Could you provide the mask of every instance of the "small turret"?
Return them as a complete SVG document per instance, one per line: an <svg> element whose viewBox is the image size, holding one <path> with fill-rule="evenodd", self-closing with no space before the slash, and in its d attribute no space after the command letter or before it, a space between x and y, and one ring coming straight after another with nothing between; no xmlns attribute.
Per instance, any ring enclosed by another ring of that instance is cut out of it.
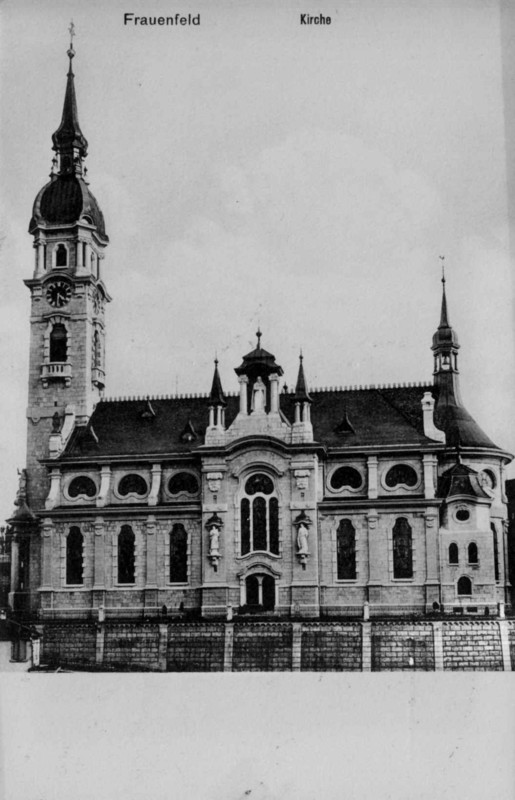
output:
<svg viewBox="0 0 515 800"><path fill-rule="evenodd" d="M224 394L218 369L218 360L216 357L214 362L215 366L211 390L209 397L209 428L215 428L223 431L225 427L225 408L227 404Z"/></svg>
<svg viewBox="0 0 515 800"><path fill-rule="evenodd" d="M313 433L310 414L310 409L312 401L308 391L304 372L302 351L299 356L299 368L294 398L295 400L295 419L293 427L293 441L298 442L312 441L313 437Z"/></svg>

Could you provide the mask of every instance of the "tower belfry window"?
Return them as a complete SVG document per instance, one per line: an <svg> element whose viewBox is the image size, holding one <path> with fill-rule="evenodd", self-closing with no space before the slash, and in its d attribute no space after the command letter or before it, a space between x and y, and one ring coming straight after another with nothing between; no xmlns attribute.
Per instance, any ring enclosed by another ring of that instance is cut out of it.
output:
<svg viewBox="0 0 515 800"><path fill-rule="evenodd" d="M56 250L56 267L67 267L68 255L67 250L64 244L58 244Z"/></svg>
<svg viewBox="0 0 515 800"><path fill-rule="evenodd" d="M66 362L67 358L67 333L65 325L61 323L55 323L52 328L50 335L50 362Z"/></svg>

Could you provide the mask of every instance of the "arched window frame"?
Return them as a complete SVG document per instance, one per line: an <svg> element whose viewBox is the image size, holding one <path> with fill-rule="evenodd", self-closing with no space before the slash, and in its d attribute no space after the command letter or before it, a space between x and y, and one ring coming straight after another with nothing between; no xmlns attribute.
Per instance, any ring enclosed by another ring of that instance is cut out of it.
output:
<svg viewBox="0 0 515 800"><path fill-rule="evenodd" d="M454 566L459 566L459 545L455 542L450 542L448 549L448 561L449 565ZM451 548L455 548L456 553L454 558L451 552Z"/></svg>
<svg viewBox="0 0 515 800"><path fill-rule="evenodd" d="M68 363L70 359L71 343L70 327L68 318L61 315L52 315L48 320L44 336L43 349L43 360L45 364L54 363L50 361L50 352L51 334L54 327L57 323L63 325L66 330L67 340L67 355L66 362L62 363Z"/></svg>
<svg viewBox="0 0 515 800"><path fill-rule="evenodd" d="M65 584L68 586L82 586L84 583L84 536L78 526L71 526L66 535L65 546ZM74 569L78 571L73 574ZM76 580L71 578L79 578Z"/></svg>
<svg viewBox="0 0 515 800"><path fill-rule="evenodd" d="M237 574L240 585L240 605L247 605L246 588L246 579L254 575L267 575L275 580L275 609L278 609L280 598L280 590L282 574L280 571L273 568L268 564L261 562L257 562Z"/></svg>
<svg viewBox="0 0 515 800"><path fill-rule="evenodd" d="M328 490L331 494L364 494L366 487L365 471L363 465L352 463L341 463L334 466L327 475L326 485ZM334 488L332 485L333 478L338 471L344 468L353 469L359 476L361 480L359 486L353 487L349 485L345 485L339 488Z"/></svg>
<svg viewBox="0 0 515 800"><path fill-rule="evenodd" d="M137 570L137 558L136 535L132 526L125 523L119 529L114 538L114 547L115 551L113 560L115 568L115 583L120 586L133 586L136 584ZM129 548L129 535L132 534L132 557L129 551L123 553L121 548L125 547ZM132 575L132 580L120 580L124 576L131 577ZM132 571L130 568L130 562L132 559ZM124 541L128 543L125 546ZM125 559L126 563L122 564Z"/></svg>
<svg viewBox="0 0 515 800"><path fill-rule="evenodd" d="M471 597L473 593L473 583L471 578L467 575L461 575L456 583L456 593L458 597ZM462 587L464 581L468 581L470 588L470 592L466 592L460 591L460 583Z"/></svg>
<svg viewBox="0 0 515 800"><path fill-rule="evenodd" d="M201 480L199 474L191 469L186 468L184 469L177 469L166 472L163 479L164 494L168 500L176 501L181 500L197 500L201 490ZM187 492L186 490L181 490L176 493L171 493L169 490L169 482L177 475L181 474L185 473L192 476L197 481L197 491L194 493Z"/></svg>
<svg viewBox="0 0 515 800"><path fill-rule="evenodd" d="M380 475L380 483L384 491L389 494L416 494L420 493L422 486L422 472L419 465L406 461L389 461L382 467ZM397 483L394 487L390 486L386 483L386 479L391 470L396 467L408 467L415 473L416 479L416 483L411 486L405 483Z"/></svg>
<svg viewBox="0 0 515 800"><path fill-rule="evenodd" d="M189 575L191 555L190 550L190 542L191 538L189 534L187 526L182 522L176 522L168 532L166 540L166 557L165 561L166 575L167 582L172 586L187 584L189 581ZM180 526L184 532L185 540L184 557L185 561L184 578L180 580L172 580L172 566L173 568L172 549L173 538L179 531L178 526Z"/></svg>
<svg viewBox="0 0 515 800"><path fill-rule="evenodd" d="M68 502L80 504L95 504L99 489L98 479L96 475L92 473L82 473L78 474L71 474L66 480L64 491L65 498ZM95 487L95 495L90 495L84 492L80 493L76 496L72 496L69 492L71 484L78 478L87 478L92 481Z"/></svg>
<svg viewBox="0 0 515 800"><path fill-rule="evenodd" d="M500 556L499 539L497 527L492 521L490 525L493 539L492 543L493 547L494 567L494 574L496 582L500 582Z"/></svg>
<svg viewBox="0 0 515 800"><path fill-rule="evenodd" d="M52 249L52 269L67 269L70 265L70 251L69 242L60 241L55 243ZM63 265L57 265L58 256L58 252L62 252L62 247L66 252L66 263Z"/></svg>
<svg viewBox="0 0 515 800"><path fill-rule="evenodd" d="M238 538L237 546L240 558L247 558L256 553L265 553L272 558L280 558L282 553L282 511L281 494L278 487L278 475L267 466L259 464L254 466L240 475L240 491L238 495L237 502L238 526L237 524ZM254 541L253 528L252 501L259 497L264 498L267 503L267 550L253 548ZM268 495L258 492L248 496L245 487L248 480L255 475L265 474L272 482L274 488L272 493ZM243 502L246 498L250 503L250 548L248 552L243 553ZM270 548L270 502L273 498L277 504L277 552L273 552Z"/></svg>
<svg viewBox="0 0 515 800"><path fill-rule="evenodd" d="M479 566L479 549L477 543L474 541L470 541L467 546L467 563L472 566Z"/></svg>
<svg viewBox="0 0 515 800"><path fill-rule="evenodd" d="M357 580L358 571L357 556L357 536L356 527L352 519L346 518L341 518L335 532L335 545L336 567L336 577L337 581L354 582ZM349 572L354 574L344 575L343 565L340 558L340 548L343 537L350 533L352 533L353 539L353 570L350 568ZM350 528L344 525L344 523L349 523ZM347 528L346 532L343 527Z"/></svg>
<svg viewBox="0 0 515 800"><path fill-rule="evenodd" d="M113 492L118 501L125 503L140 504L146 504L150 493L151 485L151 479L149 475L141 470L134 469L130 470L126 470L115 475L113 483ZM130 492L124 495L119 493L119 488L122 481L127 475L137 475L143 479L147 486L147 490L145 494L138 494L135 492Z"/></svg>
<svg viewBox="0 0 515 800"><path fill-rule="evenodd" d="M396 518L395 522L391 530L391 546L390 548L393 580L398 581L413 581L415 572L414 566L415 564L413 538L413 529L407 517L401 516ZM401 570L410 574L398 574L401 572L399 558L399 550L403 537L409 544L409 559L408 561L409 569ZM403 531L400 530L402 523L406 523L407 528Z"/></svg>

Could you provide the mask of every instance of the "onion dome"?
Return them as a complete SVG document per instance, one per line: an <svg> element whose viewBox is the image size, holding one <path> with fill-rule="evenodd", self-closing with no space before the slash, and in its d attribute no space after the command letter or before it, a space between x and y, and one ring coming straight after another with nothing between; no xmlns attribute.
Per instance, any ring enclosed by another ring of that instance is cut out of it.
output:
<svg viewBox="0 0 515 800"><path fill-rule="evenodd" d="M267 377L272 374L283 375L283 369L276 363L274 355L265 350L261 346L261 332L259 328L256 334L257 338L257 347L252 351L243 357L242 365L234 369L237 375L247 375L251 379L258 376Z"/></svg>
<svg viewBox="0 0 515 800"><path fill-rule="evenodd" d="M209 397L209 406L225 406L227 405L224 394L218 369L218 359L215 359L215 367L212 385Z"/></svg>

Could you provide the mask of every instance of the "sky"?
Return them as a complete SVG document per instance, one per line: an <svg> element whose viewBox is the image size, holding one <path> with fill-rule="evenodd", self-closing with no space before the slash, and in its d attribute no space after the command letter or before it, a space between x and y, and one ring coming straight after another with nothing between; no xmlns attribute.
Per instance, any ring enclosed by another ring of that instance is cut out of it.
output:
<svg viewBox="0 0 515 800"><path fill-rule="evenodd" d="M323 27L299 25L301 6L295 3L185 3L180 9L202 14L200 27L147 27L124 25L125 3L2 3L1 93L4 113L1 131L4 214L0 308L2 383L0 410L7 431L2 442L0 506L7 517L16 491L16 469L24 464L29 294L22 282L33 270L33 247L27 228L35 195L49 177L52 135L60 123L67 70L68 24L72 17L76 28L74 69L81 127L89 142L88 178L105 216L110 243L104 263L105 282L113 300L108 309L106 396L209 392L214 358L218 354L224 390L238 390L234 368L254 345L258 324L263 332L262 346L274 353L289 385L294 384L301 347L310 387L432 380L431 338L438 322L441 290L439 255L445 255L450 319L459 336L462 389L466 406L495 442L515 451L515 432L508 427L514 388L512 319L500 17L496 2L351 2L320 6L333 23ZM132 4L133 13L170 14L169 3Z"/></svg>
<svg viewBox="0 0 515 800"><path fill-rule="evenodd" d="M216 353L225 391L238 389L234 368L255 344L255 330L261 325L263 346L274 353L289 385L295 381L300 347L310 387L432 380L431 338L438 324L441 292L439 255L445 255L450 319L459 336L462 392L466 406L492 439L515 452L512 255L514 150L507 151L513 117L513 31L495 0L413 0L318 3L185 0L180 3L3 0L0 4L1 194L0 391L0 517L11 514L17 484L16 469L24 467L30 295L22 280L33 274L33 245L27 230L34 198L49 177L52 134L60 123L67 71L68 24L73 17L76 29L74 69L81 127L90 144L87 162L90 186L104 212L110 243L104 264L105 283L113 299L107 314L107 396L209 392ZM320 678L320 693L281 681L281 676L255 676L262 693L247 692L246 686L209 681L202 692L174 684L161 706L138 690L138 677L107 685L26 698L36 688L20 681L3 705L14 725L3 757L16 766L6 798L31 797L31 776L38 772L37 799L90 791L101 797L113 765L120 769L110 797L170 797L170 785L184 798L244 798L250 786L257 800L292 797L313 800L323 785L325 797L393 797L453 797L466 786L467 797L512 797L513 777L506 754L512 750L513 728L488 684L457 683L398 686L376 675L367 695ZM138 14L201 13L199 27L135 27L122 24L126 10ZM301 11L331 15L330 27L300 26ZM133 718L124 714L124 686L138 699ZM169 756L165 740L191 765L183 772ZM272 728L258 721L267 701L275 709ZM387 769L399 757L410 767L408 790L405 772ZM157 747L135 750L139 730ZM231 707L231 735L217 722ZM474 732L488 729L490 748ZM191 768L200 751L205 768ZM433 771L430 751L444 768ZM155 731L172 731L164 741ZM141 751L151 771L143 771Z"/></svg>

